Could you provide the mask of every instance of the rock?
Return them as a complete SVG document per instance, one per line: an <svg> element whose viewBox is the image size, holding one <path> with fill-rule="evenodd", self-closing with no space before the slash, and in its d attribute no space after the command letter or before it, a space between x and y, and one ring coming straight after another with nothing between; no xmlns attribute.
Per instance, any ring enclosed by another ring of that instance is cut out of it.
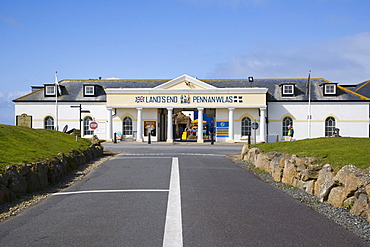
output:
<svg viewBox="0 0 370 247"><path fill-rule="evenodd" d="M5 172L4 174L0 174L0 185L8 186L9 180L9 174L8 176Z"/></svg>
<svg viewBox="0 0 370 247"><path fill-rule="evenodd" d="M347 165L340 169L335 177L335 181L339 183L340 184L346 185L347 184L348 189L355 190L359 188L367 185L370 184L370 172L368 169L362 170L364 169L360 169L353 165ZM354 181L349 181L351 180L356 180Z"/></svg>
<svg viewBox="0 0 370 247"><path fill-rule="evenodd" d="M18 172L21 174L19 175L26 176L27 173L30 172L30 167L25 164L21 164L21 167L18 168Z"/></svg>
<svg viewBox="0 0 370 247"><path fill-rule="evenodd" d="M39 162L33 167L33 171L37 174L39 183L40 183L41 189L43 189L47 187L48 185L48 167L45 163Z"/></svg>
<svg viewBox="0 0 370 247"><path fill-rule="evenodd" d="M25 177L27 184L27 193L38 191L42 189L42 188L39 181L38 175L35 172L31 171L33 172L28 172Z"/></svg>
<svg viewBox="0 0 370 247"><path fill-rule="evenodd" d="M297 172L301 172L305 170L306 170L307 167L306 164L302 163L301 163L297 165L296 163L297 168Z"/></svg>
<svg viewBox="0 0 370 247"><path fill-rule="evenodd" d="M286 162L288 162L288 161L291 157L291 155L283 154L285 155L279 156L281 157L279 161L278 165L283 168L285 167Z"/></svg>
<svg viewBox="0 0 370 247"><path fill-rule="evenodd" d="M96 136L98 135L94 135L91 139L91 141L92 145L96 146L100 145L100 141L98 137Z"/></svg>
<svg viewBox="0 0 370 247"><path fill-rule="evenodd" d="M347 197L346 198L345 192L345 188L341 186L337 187L335 187L330 191L328 199L328 203L329 203L336 207L342 207L343 203Z"/></svg>
<svg viewBox="0 0 370 247"><path fill-rule="evenodd" d="M0 175L0 203L12 200L29 192L35 192L44 189L50 184L54 184L64 177L69 171L75 170L78 166L86 163L95 158L103 156L103 147L99 144L92 145L83 152L73 151L70 155L66 156L65 154L61 153L52 160L43 162L28 164L22 164L17 166L7 166L4 174Z"/></svg>
<svg viewBox="0 0 370 247"><path fill-rule="evenodd" d="M360 194L366 194L366 188L364 187L359 188L356 192L355 190L354 196L357 198L359 198Z"/></svg>
<svg viewBox="0 0 370 247"><path fill-rule="evenodd" d="M370 184L370 178L369 171L367 170L363 170L358 168L353 165L348 165L340 169L337 174L334 178L334 180L337 184L342 186L344 187L344 191L343 191L345 198L352 196L361 188L366 186ZM361 189L360 192L358 193L361 193Z"/></svg>
<svg viewBox="0 0 370 247"><path fill-rule="evenodd" d="M257 155L257 158L254 165L257 167L262 169L266 171L267 172L269 172L269 162L272 160L265 154L261 153Z"/></svg>
<svg viewBox="0 0 370 247"><path fill-rule="evenodd" d="M272 169L271 170L271 175L274 180L278 182L281 182L283 174L283 168L278 165L274 165Z"/></svg>
<svg viewBox="0 0 370 247"><path fill-rule="evenodd" d="M307 166L306 165L307 169L301 171L298 175L303 181L313 180L314 179L316 180L318 177L319 172L322 168L324 166L320 165L313 165L311 164ZM297 171L299 171L298 168Z"/></svg>
<svg viewBox="0 0 370 247"><path fill-rule="evenodd" d="M245 154L244 160L248 161L254 164L255 164L255 163L257 159L257 155L262 151L257 148L253 148L251 149L250 149L246 155Z"/></svg>
<svg viewBox="0 0 370 247"><path fill-rule="evenodd" d="M240 155L241 160L244 160L244 158L248 152L249 150L249 145L248 144L244 144L241 152L241 157Z"/></svg>
<svg viewBox="0 0 370 247"><path fill-rule="evenodd" d="M308 193L312 195L314 194L314 192L315 180L310 180L306 182L305 183L303 187L304 190Z"/></svg>
<svg viewBox="0 0 370 247"><path fill-rule="evenodd" d="M281 158L282 160L282 155L277 155L279 156L275 156L271 161L269 166L269 170L273 179L276 181L281 182L282 177L283 173L283 167L279 166Z"/></svg>
<svg viewBox="0 0 370 247"><path fill-rule="evenodd" d="M11 192L5 185L1 184L0 185L0 203L4 203L12 200L16 198L15 197L14 193Z"/></svg>
<svg viewBox="0 0 370 247"><path fill-rule="evenodd" d="M352 204L353 207L353 205L357 200L358 198L355 196L353 196L348 198L343 202L343 205L344 207L349 206Z"/></svg>
<svg viewBox="0 0 370 247"><path fill-rule="evenodd" d="M290 158L292 159L286 160L283 172L282 181L282 182L287 184L294 185L296 180L297 172L296 167L294 162L294 158Z"/></svg>
<svg viewBox="0 0 370 247"><path fill-rule="evenodd" d="M16 167L14 166L8 166L5 173L9 175L9 183L8 187L16 196L20 196L26 193L27 189L27 183L24 177L18 172Z"/></svg>
<svg viewBox="0 0 370 247"><path fill-rule="evenodd" d="M361 194L357 200L354 204L350 211L352 214L366 218L368 217L368 212L369 208L368 203L368 196L365 194Z"/></svg>
<svg viewBox="0 0 370 247"><path fill-rule="evenodd" d="M367 195L370 195L370 185L366 185L368 186L365 186L365 191Z"/></svg>
<svg viewBox="0 0 370 247"><path fill-rule="evenodd" d="M334 178L333 168L328 164L327 164L322 167L322 168L318 173L318 177L315 184L314 190L314 194L320 201L324 201L328 199L328 194L329 196L330 191L333 187L335 185Z"/></svg>
<svg viewBox="0 0 370 247"><path fill-rule="evenodd" d="M314 180L304 181L296 179L294 182L293 186L305 191L310 194L313 194L315 181Z"/></svg>

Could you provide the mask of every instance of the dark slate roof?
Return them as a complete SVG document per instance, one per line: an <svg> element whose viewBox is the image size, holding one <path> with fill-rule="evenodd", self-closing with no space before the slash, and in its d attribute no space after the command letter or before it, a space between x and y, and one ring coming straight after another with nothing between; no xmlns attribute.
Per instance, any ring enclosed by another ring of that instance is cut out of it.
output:
<svg viewBox="0 0 370 247"><path fill-rule="evenodd" d="M62 95L58 97L58 101L65 102L106 102L106 97L105 88L153 88L169 81L173 79L143 80L97 80L63 80L59 82L62 90ZM307 88L307 79L255 79L252 85L247 79L197 79L218 88L240 88L257 87L268 88L268 92L267 101L271 102L278 101L289 101L293 102L302 101L308 101L308 96L306 92ZM311 79L311 101L358 101L369 100L369 98L363 97L360 92L352 91L355 88L338 86L337 91L337 96L323 96L322 84L331 83L324 79ZM45 97L43 88L28 94L12 101L17 102L28 102L51 101L55 101L55 97ZM283 97L281 92L283 84L295 84L296 89L295 93L295 97ZM97 85L96 97L83 97L83 85ZM370 85L357 86L358 91L360 90L368 92L368 97L370 97Z"/></svg>
<svg viewBox="0 0 370 247"><path fill-rule="evenodd" d="M370 98L370 80L366 80L368 81L365 81L354 86L356 87L353 89L352 90L356 93L360 94L369 98Z"/></svg>

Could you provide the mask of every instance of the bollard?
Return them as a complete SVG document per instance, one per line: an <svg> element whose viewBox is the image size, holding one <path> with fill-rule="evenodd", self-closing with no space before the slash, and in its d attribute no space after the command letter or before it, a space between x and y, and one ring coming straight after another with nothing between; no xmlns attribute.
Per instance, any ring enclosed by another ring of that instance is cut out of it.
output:
<svg viewBox="0 0 370 247"><path fill-rule="evenodd" d="M117 143L116 137L116 133L114 133L114 143Z"/></svg>
<svg viewBox="0 0 370 247"><path fill-rule="evenodd" d="M148 139L148 144L151 144L151 134L149 130Z"/></svg>

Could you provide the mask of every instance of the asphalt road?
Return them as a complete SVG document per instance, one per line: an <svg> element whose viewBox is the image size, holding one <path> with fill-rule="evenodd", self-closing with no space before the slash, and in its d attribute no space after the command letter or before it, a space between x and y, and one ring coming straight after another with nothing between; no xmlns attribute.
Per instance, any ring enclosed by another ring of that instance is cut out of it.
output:
<svg viewBox="0 0 370 247"><path fill-rule="evenodd" d="M63 191L55 194L36 205L11 218L0 223L0 246L161 246L340 246L369 246L365 241L273 187L264 183L253 175L234 164L224 156L227 154L240 153L241 145L182 145L121 143L104 145L106 149L120 151L121 153L91 172L82 180Z"/></svg>

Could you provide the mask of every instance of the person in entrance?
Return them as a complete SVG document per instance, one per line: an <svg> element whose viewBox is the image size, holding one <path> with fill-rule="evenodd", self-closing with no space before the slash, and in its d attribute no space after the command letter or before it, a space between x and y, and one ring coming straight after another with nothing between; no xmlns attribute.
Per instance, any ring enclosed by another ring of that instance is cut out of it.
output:
<svg viewBox="0 0 370 247"><path fill-rule="evenodd" d="M289 139L289 141L293 141L294 130L292 126L290 125L286 128L288 128L288 134L287 132Z"/></svg>
<svg viewBox="0 0 370 247"><path fill-rule="evenodd" d="M179 126L178 131L180 142L182 140L183 132L184 130L182 126Z"/></svg>

